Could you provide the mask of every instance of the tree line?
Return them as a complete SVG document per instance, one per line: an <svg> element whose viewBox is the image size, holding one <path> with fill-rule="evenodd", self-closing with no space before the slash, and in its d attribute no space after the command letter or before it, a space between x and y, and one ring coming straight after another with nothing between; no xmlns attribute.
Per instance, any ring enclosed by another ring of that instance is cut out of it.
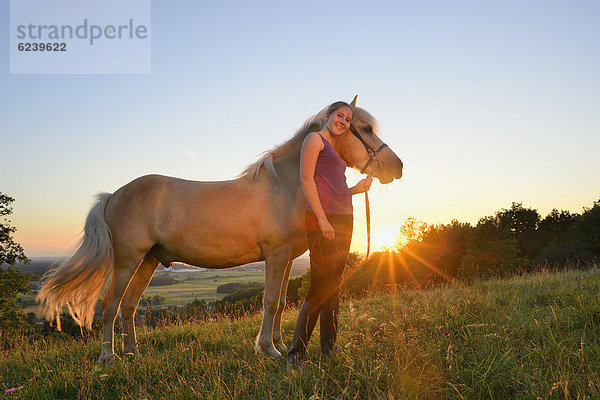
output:
<svg viewBox="0 0 600 400"><path fill-rule="evenodd" d="M475 226L454 220L447 224L429 225L410 217L400 228L401 240L395 247L375 254L364 262L348 268L343 290L346 295L354 296L399 285L421 287L456 279L467 281L480 278L501 277L533 271L572 268L585 268L595 264L600 258L600 201L596 201L591 208L584 208L583 213L572 213L568 211L554 209L543 218L536 209L525 207L520 203L512 203L510 208L500 210L493 215L481 218Z"/></svg>

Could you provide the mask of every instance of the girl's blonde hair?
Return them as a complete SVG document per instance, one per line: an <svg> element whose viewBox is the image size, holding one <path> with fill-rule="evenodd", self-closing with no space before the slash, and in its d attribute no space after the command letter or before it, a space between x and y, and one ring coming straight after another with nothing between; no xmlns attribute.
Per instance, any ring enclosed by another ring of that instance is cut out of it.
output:
<svg viewBox="0 0 600 400"><path fill-rule="evenodd" d="M354 110L353 109L347 102L342 101L338 101L333 103L326 108L325 115L326 120L330 114L334 112L338 109L344 106L348 107L351 111L353 115Z"/></svg>

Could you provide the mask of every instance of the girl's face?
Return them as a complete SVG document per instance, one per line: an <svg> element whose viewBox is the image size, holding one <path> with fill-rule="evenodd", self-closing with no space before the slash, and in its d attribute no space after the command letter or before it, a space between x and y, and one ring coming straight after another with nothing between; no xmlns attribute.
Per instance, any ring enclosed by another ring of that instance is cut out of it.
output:
<svg viewBox="0 0 600 400"><path fill-rule="evenodd" d="M347 132L349 128L351 122L352 116L352 112L350 108L346 106L342 106L330 114L329 115L327 121L327 128L332 135L337 136L341 135Z"/></svg>

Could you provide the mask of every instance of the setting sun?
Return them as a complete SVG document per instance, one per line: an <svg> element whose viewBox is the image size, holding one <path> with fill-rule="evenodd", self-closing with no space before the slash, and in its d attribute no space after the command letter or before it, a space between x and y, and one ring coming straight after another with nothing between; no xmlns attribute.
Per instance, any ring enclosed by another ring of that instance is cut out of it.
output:
<svg viewBox="0 0 600 400"><path fill-rule="evenodd" d="M377 228L373 231L372 238L372 246L375 251L379 251L393 248L399 243L404 245L405 239L401 236L399 226L384 226L386 227Z"/></svg>

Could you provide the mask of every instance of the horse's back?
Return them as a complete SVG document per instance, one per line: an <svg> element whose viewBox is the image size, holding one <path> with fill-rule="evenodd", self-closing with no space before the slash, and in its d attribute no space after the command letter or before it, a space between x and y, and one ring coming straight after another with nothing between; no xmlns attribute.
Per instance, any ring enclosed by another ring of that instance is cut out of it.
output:
<svg viewBox="0 0 600 400"><path fill-rule="evenodd" d="M127 243L142 252L147 251L154 246L160 246L162 253L167 254L174 261L181 261L204 266L231 266L253 261L261 258L260 240L263 235L266 206L266 191L257 184L249 184L244 180L213 182L192 181L158 175L147 175L139 178L122 187L113 194L107 206L105 214L116 243Z"/></svg>

